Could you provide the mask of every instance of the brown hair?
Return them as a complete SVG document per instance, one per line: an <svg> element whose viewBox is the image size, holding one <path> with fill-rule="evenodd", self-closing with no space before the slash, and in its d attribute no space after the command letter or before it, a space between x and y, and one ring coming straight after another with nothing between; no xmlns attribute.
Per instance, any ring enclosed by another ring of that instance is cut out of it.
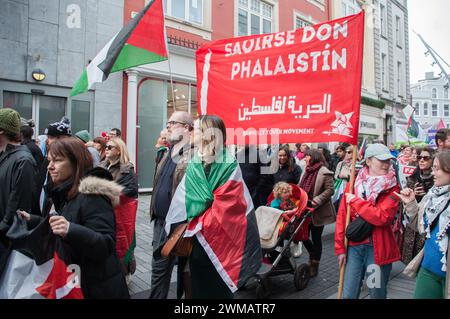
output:
<svg viewBox="0 0 450 319"><path fill-rule="evenodd" d="M292 157L291 151L290 150L289 145L286 144L281 146L280 147L278 151L278 152L283 151L284 151L287 157L288 172L290 173L293 172L295 165L294 160Z"/></svg>
<svg viewBox="0 0 450 319"><path fill-rule="evenodd" d="M101 148L101 150L105 150L106 148L106 139L102 137L96 137L95 139L94 137L93 143L96 143L100 144Z"/></svg>
<svg viewBox="0 0 450 319"><path fill-rule="evenodd" d="M81 180L85 173L87 169L92 168L93 164L92 156L87 149L82 141L77 138L73 137L68 137L66 138L58 139L53 142L50 146L48 154L53 157L61 157L69 159L70 162L75 172L73 176L74 180L71 188L68 193L68 198L70 199L74 197L78 192L78 188L80 184Z"/></svg>
<svg viewBox="0 0 450 319"><path fill-rule="evenodd" d="M322 163L325 165L326 161L324 156L319 150L315 149L311 149L306 152L305 156L310 156L311 158L309 162L309 166L311 166L321 162Z"/></svg>
<svg viewBox="0 0 450 319"><path fill-rule="evenodd" d="M438 146L439 148L439 144L438 142L439 140L443 142L446 140L448 135L450 135L450 129L444 128L437 130L435 137L435 142L437 147Z"/></svg>
<svg viewBox="0 0 450 319"><path fill-rule="evenodd" d="M436 155L436 159L438 160L440 167L440 169L444 171L445 172L450 174L450 151L448 150L444 150L442 151Z"/></svg>

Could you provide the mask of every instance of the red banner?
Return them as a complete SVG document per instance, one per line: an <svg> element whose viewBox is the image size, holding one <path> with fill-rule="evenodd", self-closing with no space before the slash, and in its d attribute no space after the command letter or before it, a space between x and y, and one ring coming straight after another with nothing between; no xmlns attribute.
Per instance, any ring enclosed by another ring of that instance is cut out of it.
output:
<svg viewBox="0 0 450 319"><path fill-rule="evenodd" d="M227 128L227 142L234 144L264 144L310 142L345 142L356 144L358 138L364 26L364 11L359 14L291 31L221 40L203 45L196 53L197 67L199 114L213 114L223 118Z"/></svg>

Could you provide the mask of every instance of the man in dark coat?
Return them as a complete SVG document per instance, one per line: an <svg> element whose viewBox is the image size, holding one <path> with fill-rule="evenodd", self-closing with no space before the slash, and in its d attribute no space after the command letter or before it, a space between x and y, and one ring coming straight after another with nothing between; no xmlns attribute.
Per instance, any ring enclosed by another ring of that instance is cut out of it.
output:
<svg viewBox="0 0 450 319"><path fill-rule="evenodd" d="M17 210L19 209L34 214L40 214L40 212L35 210L39 208L35 185L35 176L37 168L36 163L31 154L26 146L20 145L20 115L15 110L3 107L0 111L0 183L1 187L0 194L0 260L9 243L6 234L10 227Z"/></svg>
<svg viewBox="0 0 450 319"><path fill-rule="evenodd" d="M174 256L164 257L161 254L161 248L167 240L167 235L164 229L165 221L171 202L176 190L184 175L188 164L192 156L194 151L190 145L191 132L193 129L193 121L191 116L186 112L179 111L173 113L167 122L168 140L171 146L169 150L165 152L156 168L152 196L150 206L150 218L154 223L152 244L153 248L151 290L149 298L154 299L166 299L169 291L172 271L175 264L175 260ZM186 263L186 259L178 258L178 290L177 295L181 298L182 290L185 289L187 295L189 287L185 286L184 288L180 286L184 268Z"/></svg>

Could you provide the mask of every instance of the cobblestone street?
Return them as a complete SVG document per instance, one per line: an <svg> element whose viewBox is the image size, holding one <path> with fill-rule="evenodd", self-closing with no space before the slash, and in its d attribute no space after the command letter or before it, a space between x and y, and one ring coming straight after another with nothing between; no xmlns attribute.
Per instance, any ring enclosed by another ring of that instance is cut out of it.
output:
<svg viewBox="0 0 450 319"><path fill-rule="evenodd" d="M272 292L269 297L275 299L334 299L337 295L339 276L337 259L334 255L334 225L330 225L325 228L323 236L323 252L318 276L310 280L307 287L301 291L296 291L294 284L293 275L289 274L271 278ZM143 299L148 298L150 289L152 252L152 230L153 226L150 222L149 213L150 195L140 195L136 227L137 239L137 246L135 251L135 255L137 260L137 268L136 272L132 277L129 287L132 298L139 299ZM388 288L388 298L393 299L406 299L411 298L414 288L414 281L401 273L404 267L402 263L398 262L393 265L391 276ZM257 297L255 293L256 285L255 280L250 280L244 288L240 290L235 294L235 298L240 299L253 299ZM173 299L176 298L176 266L172 275L169 298ZM308 261L308 255L305 248L303 248L303 254L296 260L299 265ZM366 286L361 293L361 298L369 298Z"/></svg>

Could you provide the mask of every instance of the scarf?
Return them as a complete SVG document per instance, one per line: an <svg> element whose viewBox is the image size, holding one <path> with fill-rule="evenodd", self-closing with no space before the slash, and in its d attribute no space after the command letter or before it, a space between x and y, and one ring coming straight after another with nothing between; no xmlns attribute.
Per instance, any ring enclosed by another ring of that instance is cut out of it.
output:
<svg viewBox="0 0 450 319"><path fill-rule="evenodd" d="M59 214L59 212L64 206L67 201L68 203L68 199L67 197L68 193L72 187L74 180L75 179L71 178L70 179L57 186L53 184L49 184L47 190L48 188L48 193L52 200L56 210Z"/></svg>
<svg viewBox="0 0 450 319"><path fill-rule="evenodd" d="M389 171L386 175L378 176L369 176L369 169L366 165L364 168L360 170L356 179L355 184L356 193L358 197L367 200L371 202L375 205L377 198L382 191L390 189L397 185L397 181L394 169L391 167Z"/></svg>
<svg viewBox="0 0 450 319"><path fill-rule="evenodd" d="M427 218L426 226L424 218L419 222L424 228L427 238L430 238L431 234L431 226L436 218L439 218L438 223L437 243L443 255L441 259L442 266L441 270L445 272L447 268L446 261L447 263L446 255L448 248L448 238L447 231L450 225L450 207L446 205L450 200L450 185L439 187L433 186L422 200L425 201L425 210L424 212Z"/></svg>
<svg viewBox="0 0 450 319"><path fill-rule="evenodd" d="M312 199L314 196L313 191L314 193L314 188L319 170L324 164L320 162L313 165L312 166L308 165L305 170L305 173L301 181L299 186L308 194L308 199Z"/></svg>

